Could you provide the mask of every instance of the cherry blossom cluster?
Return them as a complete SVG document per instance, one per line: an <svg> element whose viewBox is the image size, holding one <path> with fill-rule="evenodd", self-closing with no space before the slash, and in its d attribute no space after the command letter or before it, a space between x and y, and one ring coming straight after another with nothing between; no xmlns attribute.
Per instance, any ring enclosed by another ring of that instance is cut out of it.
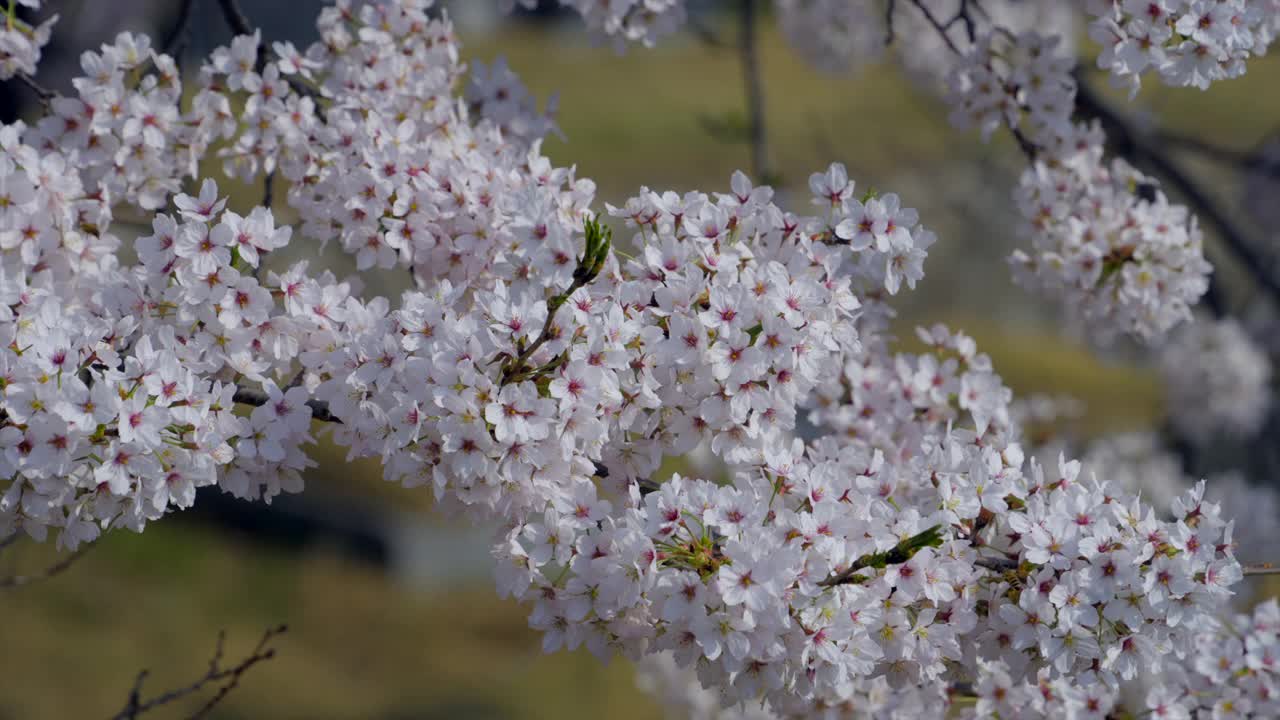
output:
<svg viewBox="0 0 1280 720"><path fill-rule="evenodd" d="M884 718L914 718L952 702L951 715L963 718L1012 717L1104 717L1113 711L1157 718L1266 717L1276 714L1278 612L1275 599L1255 607L1251 614L1227 618L1212 628L1196 629L1187 659L1175 658L1144 669L1135 682L1116 687L1100 684L1081 686L1069 678L1044 670L1018 681L1005 660L978 657L971 681L953 683L946 694L929 697L922 687L890 688L881 675L846 710ZM771 718L785 716L753 701L723 708L715 691L703 688L694 675L682 672L673 655L664 653L647 656L637 664L641 687L659 699L673 718L718 720ZM1267 547L1274 539L1274 530L1262 538L1250 528L1266 532L1278 506L1273 492L1245 487L1236 476L1210 480L1210 492L1225 499L1225 506L1246 512L1252 503L1257 526L1246 521L1233 540L1239 547ZM1089 454L1090 469L1116 477L1125 472L1124 463L1094 461L1102 455L1092 449ZM1144 473L1165 484L1180 476L1175 467L1171 473ZM1145 491L1155 487L1149 484L1139 489Z"/></svg>
<svg viewBox="0 0 1280 720"><path fill-rule="evenodd" d="M945 84L949 68L954 64L957 52L968 55L993 34L1011 34L1015 36L1030 32L1058 38L1057 53L1071 59L1076 56L1077 10L1071 4L1050 0L982 0L980 11L977 5L966 0L925 0L919 3L898 3L893 18L895 57L910 77L926 81L925 87L931 90ZM879 13L879 28L887 33L883 15ZM941 29L930 21L930 16L942 24ZM925 15L921 7L928 9L931 16Z"/></svg>
<svg viewBox="0 0 1280 720"><path fill-rule="evenodd" d="M665 716L673 720L774 720L776 716L767 708L755 703L723 707L715 692L702 687L694 676L682 670L671 653L655 653L646 656L636 663L637 686L663 706Z"/></svg>
<svg viewBox="0 0 1280 720"><path fill-rule="evenodd" d="M1203 235L1196 219L1184 205L1170 202L1154 181L1118 158L1106 164L1103 151L1104 138L1097 126L1076 125L1057 145L1023 174L1015 198L1033 246L1013 253L1010 259L1017 282L1055 295L1069 311L1084 319L1099 338L1123 332L1149 342L1164 336L1171 328L1191 319L1191 308L1207 290L1211 267L1203 253Z"/></svg>
<svg viewBox="0 0 1280 720"><path fill-rule="evenodd" d="M622 50L628 42L637 42L649 47L654 46L658 40L679 30L687 20L686 0L559 0L560 5L576 11L583 19L589 32L600 38L614 38L617 49ZM503 7L509 12L517 6L532 10L538 6L538 0L502 0Z"/></svg>
<svg viewBox="0 0 1280 720"><path fill-rule="evenodd" d="M759 462L795 426L795 408L841 356L858 348L852 317L858 303L837 270L849 250L817 240L770 202L771 189L754 187L739 173L727 195L644 193L610 212L626 218L640 242L640 254L622 264L603 247L599 226L589 221L584 253L557 258L531 236L508 253L490 287L474 282L467 293L444 277L431 293L409 293L402 308L347 327L354 335L308 371L322 379L315 391L345 423L335 434L355 454L381 455L389 478L412 484L433 483L437 494L518 522L527 512L595 506L596 487L591 478L606 467L613 485L626 486L653 474L664 456L685 454L703 441L729 462ZM882 254L876 273L882 288L899 277L889 254ZM913 221L904 224L906 246L912 246ZM850 193L852 184L843 178L839 193Z"/></svg>
<svg viewBox="0 0 1280 720"><path fill-rule="evenodd" d="M121 267L116 254L122 243L111 231L111 210L100 192L89 195L71 156L39 151L19 141L20 126L0 127L0 231L5 323L1 325L0 428L0 472L11 479L0 502L0 526L43 539L49 527L59 529L59 543L72 548L108 527L139 529L174 508L190 507L197 487L216 483L239 497L268 499L282 490L301 490L300 471L311 463L297 446L309 439L310 412L304 388L280 389L267 374L285 368L300 350L299 338L322 333L325 318L315 318L311 307L295 303L282 312L278 300L285 288L272 282L265 288L251 272L260 256L287 243L291 228L276 228L269 212L259 209L245 218L224 209L213 182L207 180L199 197L176 196L180 220L161 213L153 221L154 234L136 241L139 266ZM239 377L263 384L267 400L247 418L233 413Z"/></svg>
<svg viewBox="0 0 1280 720"><path fill-rule="evenodd" d="M1093 19L1089 26L1089 36L1102 47L1096 64L1136 92L1140 85L1142 75L1149 71L1157 73L1167 85L1207 88L1213 81L1242 76L1247 60L1265 53L1280 31L1280 2L1272 0L1090 0L1086 10Z"/></svg>
<svg viewBox="0 0 1280 720"><path fill-rule="evenodd" d="M41 50L50 40L52 28L58 18L55 14L34 27L16 16L16 8L21 5L34 10L40 10L41 0L9 0L0 7L0 58L0 81L7 80L19 73L34 74L41 55Z"/></svg>
<svg viewBox="0 0 1280 720"><path fill-rule="evenodd" d="M1211 267L1203 256L1203 237L1195 219L1184 206L1171 203L1152 180L1121 160L1106 161L1100 126L1072 123L1076 86L1070 74L1071 62L1055 54L1056 39L1029 33L1010 39L991 35L954 68L951 80L952 123L962 128L979 127L985 137L1001 126L1011 129L1031 156L1031 166L1023 173L1014 196L1033 247L1016 251L1010 258L1017 282L1058 297L1066 308L1088 322L1091 330L1101 338L1123 331L1149 342L1162 336L1179 323L1191 319L1190 307L1206 292Z"/></svg>
<svg viewBox="0 0 1280 720"><path fill-rule="evenodd" d="M547 650L579 646L636 659L664 652L726 705L761 701L777 716L916 713L947 705L961 684L1003 682L1087 709L1148 668L1190 657L1241 575L1230 525L1199 484L1178 495L1164 515L1070 460L1026 460L1009 390L970 338L941 326L918 332L922 353L891 351L892 297L916 285L935 237L895 193L858 192L839 163L809 177L810 204L790 210L740 172L719 193L642 190L619 206L595 210L595 185L543 157L539 140L554 126L504 64L488 65L467 80L450 23L428 15L429 0L340 1L319 16L320 40L304 51L241 34L203 63L187 109L172 61L132 34L82 58L85 76L35 124L0 131L0 499L0 534L17 529L73 547L112 527L134 528L190 504L201 485L253 500L300 490L315 418L352 457L379 457L387 480L431 489L441 504L502 525L495 551L499 591L527 602ZM1026 130L1045 151L1032 176L1066 173L1041 234L1066 242L1099 243L1095 295L1107 294L1122 325L1141 334L1179 318L1203 269L1193 225L1162 199L1139 199L1135 172L1101 164L1099 144L1068 151L1085 133L1063 122L1072 93L1050 44L1029 36L1001 58L999 122ZM264 264L288 245L336 241L363 268L408 268L416 287L396 298L361 295L359 282ZM270 207L232 208L195 161L215 148L227 175L281 183L298 223L279 227ZM682 13L680 2L578 3L608 31ZM663 460L703 448L730 468L729 483L657 475ZM112 227L122 213L141 214L151 231L126 247ZM965 71L974 94L983 94L980 59ZM822 433L808 444L795 437L802 418ZM1116 207L1087 213L1108 187ZM1177 228L1188 259L1174 268Z"/></svg>
<svg viewBox="0 0 1280 720"><path fill-rule="evenodd" d="M1280 661L1280 609L1273 598L1257 606L1251 614L1239 614L1215 630L1201 631L1195 636L1192 653L1182 662L1164 663L1158 676L1150 677L1147 689L1139 693L1118 693L1104 686L1077 686L1060 678L1040 677L1033 683L1018 683L1003 662L979 660L978 680L973 686L978 700L968 711L959 713L959 717L1008 717L1031 718L1077 717L1106 718L1116 709L1137 716L1165 720L1270 717L1280 711L1278 665Z"/></svg>
<svg viewBox="0 0 1280 720"><path fill-rule="evenodd" d="M460 290L477 281L490 285L495 277L527 274L532 264L565 280L572 269L573 233L581 231L585 211L594 196L594 183L575 179L571 169L555 168L539 152L539 138L554 127L503 62L476 67L467 85L465 103L454 97L464 71L449 22L427 18L426 3L364 4L357 11L344 2L321 13L319 24L322 40L293 62L301 68L322 67L327 71L315 79L321 93L318 103L277 81L274 107L264 107L279 134L257 139L240 153L250 173L262 171L255 159L280 156L281 171L290 182L288 200L303 218L302 232L321 241L335 239L356 258L357 268L407 266L425 286L446 277Z"/></svg>
<svg viewBox="0 0 1280 720"><path fill-rule="evenodd" d="M1173 500L1197 484L1182 469L1180 458L1164 445L1155 433L1134 432L1110 435L1090 442L1083 449L1081 461L1086 472L1109 479L1127 492L1139 495L1157 508L1171 506ZM1206 479L1205 497L1220 507L1222 516L1234 520L1233 542L1241 562L1268 562L1266 549L1280 543L1280 529L1273 520L1280 511L1280 495L1270 486L1251 483L1239 471L1228 471L1213 474ZM1059 453L1065 446L1057 442L1033 449L1034 455L1043 456Z"/></svg>
<svg viewBox="0 0 1280 720"><path fill-rule="evenodd" d="M1219 320L1203 320L1187 325L1174 334L1160 350L1159 366L1164 379L1171 421L1182 435L1196 443L1207 443L1219 432L1234 437L1250 437L1259 429L1270 407L1270 384L1272 372L1269 358L1236 320L1227 318Z"/></svg>
<svg viewBox="0 0 1280 720"><path fill-rule="evenodd" d="M1231 556L1230 530L1198 486L1174 502L1172 521L1159 520L1149 508L1080 476L1080 463L1060 461L1051 469L1033 463L1024 475L1022 454L1002 427L964 386L984 376L1000 388L966 339L938 329L929 334L943 358L914 367L907 356L892 360L912 386L936 389L934 398L910 398L902 424L916 422L914 453L886 454L873 443L890 441L849 432L772 453L755 468L740 469L727 487L675 476L646 494L634 488L623 514L611 514L598 502L548 512L513 528L499 553L502 589L534 603L533 626L544 631L545 649L580 646L639 657L652 647L666 652L730 704L763 698L781 716L858 706L877 696L887 709L947 701L949 663L998 656L1020 682L1041 674L1104 696L1170 651L1185 656L1196 628L1204 628L1241 572ZM907 692L876 693L885 679Z"/></svg>
<svg viewBox="0 0 1280 720"><path fill-rule="evenodd" d="M80 59L83 76L75 79L76 97L56 97L51 101L52 112L42 117L27 135L27 142L47 150L74 154L87 193L102 193L109 204L127 200L146 210L162 209L171 195L181 189L181 178L194 174L196 164L212 142L218 125L214 112L181 117L179 105L183 87L173 59L152 49L149 37L125 33L98 52L85 52ZM221 109L229 117L229 106Z"/></svg>

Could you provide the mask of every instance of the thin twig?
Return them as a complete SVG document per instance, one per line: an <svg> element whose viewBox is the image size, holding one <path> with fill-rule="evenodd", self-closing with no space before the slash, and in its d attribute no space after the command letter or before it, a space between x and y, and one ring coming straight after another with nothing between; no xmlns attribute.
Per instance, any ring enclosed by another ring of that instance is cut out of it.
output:
<svg viewBox="0 0 1280 720"><path fill-rule="evenodd" d="M958 22L963 23L967 37L971 44L976 42L976 31L975 22L971 14L972 7L977 5L976 0L961 0L956 14L945 24L946 30Z"/></svg>
<svg viewBox="0 0 1280 720"><path fill-rule="evenodd" d="M97 543L89 543L82 546L59 561L38 573L33 575L14 575L0 578L0 589L5 589L24 586L54 577L66 571L94 547Z"/></svg>
<svg viewBox="0 0 1280 720"><path fill-rule="evenodd" d="M113 716L111 720L132 720L142 714L199 692L212 685L219 685L217 691L200 709L188 716L188 720L197 720L205 717L237 687L242 676L257 663L274 658L276 651L269 643L288 630L287 626L279 625L266 630L252 652L234 666L222 668L222 659L224 651L225 631L220 632L215 650L205 675L183 687L163 693L145 702L141 700L141 687L148 673L145 669L138 674L125 708Z"/></svg>
<svg viewBox="0 0 1280 720"><path fill-rule="evenodd" d="M912 0L912 4L923 14L927 21L931 24L941 37L944 42L953 53L958 55L963 54L961 52L948 33L947 25L946 27L921 0Z"/></svg>
<svg viewBox="0 0 1280 720"><path fill-rule="evenodd" d="M1245 576L1254 576L1280 574L1280 567L1276 567L1273 563L1261 563L1252 565L1246 565L1241 568Z"/></svg>
<svg viewBox="0 0 1280 720"><path fill-rule="evenodd" d="M30 75L24 72L19 72L14 75L36 95L43 108L47 110L51 108L51 100L56 96L55 92L41 85Z"/></svg>
<svg viewBox="0 0 1280 720"><path fill-rule="evenodd" d="M740 0L740 27L739 48L745 91L748 122L748 136L751 147L752 172L757 182L769 182L770 171L767 162L767 143L764 95L757 38L757 11L756 0Z"/></svg>

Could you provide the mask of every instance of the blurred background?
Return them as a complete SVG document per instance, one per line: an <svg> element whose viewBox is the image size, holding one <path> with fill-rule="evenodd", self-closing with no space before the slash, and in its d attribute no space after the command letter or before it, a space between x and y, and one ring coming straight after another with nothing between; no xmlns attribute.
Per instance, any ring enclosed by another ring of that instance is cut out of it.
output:
<svg viewBox="0 0 1280 720"><path fill-rule="evenodd" d="M341 452L322 439L306 493L258 507L203 493L193 510L152 526L144 536L113 531L66 573L28 587L0 590L0 719L107 717L121 710L139 669L151 670L146 687L152 692L185 684L204 672L220 630L226 630L228 659L246 654L269 624L289 623L275 659L251 670L212 718L658 718L660 707L636 689L634 672L621 660L604 666L584 651L544 656L520 606L495 598L488 555L490 532L433 513L429 492L386 485L376 466L346 463ZM898 193L940 237L926 264L927 281L898 299L903 347L911 348L911 327L943 321L972 335L1016 394L1069 395L1083 410L1069 422L1079 438L1161 425L1163 388L1141 351L1124 344L1094 348L1037 298L1013 286L1004 259L1017 242L1010 189L1025 161L1002 137L989 146L949 128L941 98L888 62L839 76L816 71L786 44L767 11L758 28L771 180L788 196L807 203L806 177L833 161L843 162L860 187ZM696 31L667 38L655 49L632 48L624 54L590 42L577 17L547 8L506 16L496 0L459 0L446 4L462 39L464 60L490 62L503 55L537 98L558 94L560 137L544 145L552 160L598 182L600 200L619 204L643 185L658 190L726 190L732 170L749 167L743 76L734 42L737 2L695 2ZM1152 81L1126 110L1138 124L1158 117L1163 127L1253 156L1280 124L1280 56L1251 61L1247 75L1204 91L1167 89ZM42 84L67 93L81 53L125 31L164 35L175 21L176 0L47 0L39 16L62 15L38 72ZM1180 162L1266 238L1280 235L1246 200L1261 196L1246 173L1189 151L1171 149ZM267 40L291 40L301 48L314 39L315 0L245 0L242 7ZM231 37L213 0L198 0L184 67L193 72L200 58ZM58 561L52 547L20 542L0 555L0 577L36 571ZM0 84L0 119L36 115L35 97L17 83ZM1253 298L1230 259L1209 248L1235 309L1245 310ZM244 187L234 191L231 207L242 211L256 202L261 190ZM332 246L324 260L340 274L355 272L350 260ZM384 293L398 293L402 272L367 282ZM199 702L160 714L180 718ZM1083 66L1097 49L1082 45ZM222 177L213 160L207 174Z"/></svg>

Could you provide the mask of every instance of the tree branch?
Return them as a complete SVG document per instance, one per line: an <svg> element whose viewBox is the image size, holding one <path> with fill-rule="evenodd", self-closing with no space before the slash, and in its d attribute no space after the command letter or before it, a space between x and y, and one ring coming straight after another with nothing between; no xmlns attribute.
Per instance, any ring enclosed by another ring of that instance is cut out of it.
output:
<svg viewBox="0 0 1280 720"><path fill-rule="evenodd" d="M270 400L266 392L237 385L232 402L255 406L263 406ZM315 400L307 400L306 405L312 410L312 419L328 422L342 424L341 419L332 414L326 402Z"/></svg>
<svg viewBox="0 0 1280 720"><path fill-rule="evenodd" d="M255 30L236 0L218 0L218 4L222 11L222 15L230 28L236 35L253 35Z"/></svg>
<svg viewBox="0 0 1280 720"><path fill-rule="evenodd" d="M237 687L243 674L260 662L272 659L277 651L270 645L273 640L287 631L287 626L279 625L266 630L252 652L235 665L227 667L221 665L224 651L225 631L219 633L215 651L205 675L186 686L163 693L146 701L141 700L141 688L148 674L145 669L139 673L123 710L113 716L110 720L132 720L142 714L199 692L212 685L220 685L215 693L200 709L188 716L188 720L197 720L205 717Z"/></svg>
<svg viewBox="0 0 1280 720"><path fill-rule="evenodd" d="M1280 567L1276 567L1273 563L1258 563L1260 564L1246 565L1242 566L1243 575L1248 576L1254 576L1280 574Z"/></svg>
<svg viewBox="0 0 1280 720"><path fill-rule="evenodd" d="M869 578L855 575L861 570L867 568L882 569L889 565L896 565L906 563L923 547L936 547L942 544L941 526L934 526L928 529L901 541L894 547L884 552L867 554L854 561L847 569L830 575L817 584L823 587L832 587L843 584L858 584Z"/></svg>
<svg viewBox="0 0 1280 720"><path fill-rule="evenodd" d="M927 21L931 24L941 37L949 49L955 54L960 55L962 53L948 34L948 29L947 25L941 22L933 13L930 8L926 6L922 0L912 0L912 4L922 13Z"/></svg>
<svg viewBox="0 0 1280 720"><path fill-rule="evenodd" d="M17 72L15 77L37 95L38 100L44 109L48 110L51 106L51 100L56 96L55 92L41 85L30 75L24 72Z"/></svg>
<svg viewBox="0 0 1280 720"><path fill-rule="evenodd" d="M1077 108L1082 114L1100 120L1117 153L1145 165L1168 182L1184 199L1192 209L1210 225L1258 286L1271 296L1273 301L1280 301L1280 282L1267 271L1268 264L1245 233L1211 197L1159 148L1152 145L1149 139L1130 127L1126 121L1103 101L1077 73Z"/></svg>
<svg viewBox="0 0 1280 720"><path fill-rule="evenodd" d="M8 589L27 585L52 578L66 571L94 547L96 547L96 543L89 543L82 546L56 563L33 575L13 575L5 577L0 577L0 589ZM5 540L5 544L17 537L16 533Z"/></svg>
<svg viewBox="0 0 1280 720"><path fill-rule="evenodd" d="M948 30L958 22L962 22L970 44L976 42L976 29L975 22L971 14L972 7L977 5L976 0L960 0L960 4L956 13L951 19L947 21L944 27Z"/></svg>
<svg viewBox="0 0 1280 720"><path fill-rule="evenodd" d="M163 53L172 57L178 62L178 56L184 50L189 39L189 27L191 22L195 0L180 0L176 22L160 46Z"/></svg>
<svg viewBox="0 0 1280 720"><path fill-rule="evenodd" d="M1019 566L1018 562L1012 558L992 557L983 557L975 560L975 565L996 572L1005 572L1011 570L1016 570Z"/></svg>
<svg viewBox="0 0 1280 720"><path fill-rule="evenodd" d="M886 47L892 45L895 39L894 14L896 10L896 0L887 0L885 14L886 34L885 43Z"/></svg>

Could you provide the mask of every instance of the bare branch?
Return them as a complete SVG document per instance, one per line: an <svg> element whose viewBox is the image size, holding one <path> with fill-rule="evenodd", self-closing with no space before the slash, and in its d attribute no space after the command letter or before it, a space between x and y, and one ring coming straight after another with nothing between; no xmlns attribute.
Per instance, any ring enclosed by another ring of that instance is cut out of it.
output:
<svg viewBox="0 0 1280 720"><path fill-rule="evenodd" d="M896 0L889 0L886 4L885 16L886 32L885 45L888 46L892 45L895 39L894 14L896 10Z"/></svg>
<svg viewBox="0 0 1280 720"><path fill-rule="evenodd" d="M125 707L110 720L132 720L145 713L200 692L212 686L218 686L213 696L195 712L188 716L188 720L197 720L205 717L237 687L242 676L255 665L263 661L272 659L277 652L271 645L272 641L288 630L287 626L279 625L266 630L252 652L233 666L223 667L222 662L224 651L225 631L221 631L207 671L202 677L183 687L163 693L146 701L141 700L142 686L149 672L144 670L139 673L131 691Z"/></svg>
<svg viewBox="0 0 1280 720"><path fill-rule="evenodd" d="M232 31L237 35L253 35L255 30L236 0L218 0L219 7L221 8L223 17Z"/></svg>
<svg viewBox="0 0 1280 720"><path fill-rule="evenodd" d="M927 21L931 24L941 37L949 49L957 55L962 54L948 33L948 27L937 18L929 7L921 0L912 0L912 4L922 13Z"/></svg>
<svg viewBox="0 0 1280 720"><path fill-rule="evenodd" d="M13 575L5 577L0 577L0 589L6 589L25 586L37 582L49 579L63 573L71 567L94 547L97 543L89 543L82 546L56 563L33 575Z"/></svg>
<svg viewBox="0 0 1280 720"><path fill-rule="evenodd" d="M1276 567L1273 563L1258 563L1260 564L1246 565L1242 566L1242 571L1245 576L1254 576L1280 574L1280 567Z"/></svg>
<svg viewBox="0 0 1280 720"><path fill-rule="evenodd" d="M952 26L958 22L962 23L965 29L966 34L970 43L976 42L976 28L974 19L971 14L972 10L977 4L976 0L961 0L959 7L955 15L945 24L945 28L949 30Z"/></svg>

